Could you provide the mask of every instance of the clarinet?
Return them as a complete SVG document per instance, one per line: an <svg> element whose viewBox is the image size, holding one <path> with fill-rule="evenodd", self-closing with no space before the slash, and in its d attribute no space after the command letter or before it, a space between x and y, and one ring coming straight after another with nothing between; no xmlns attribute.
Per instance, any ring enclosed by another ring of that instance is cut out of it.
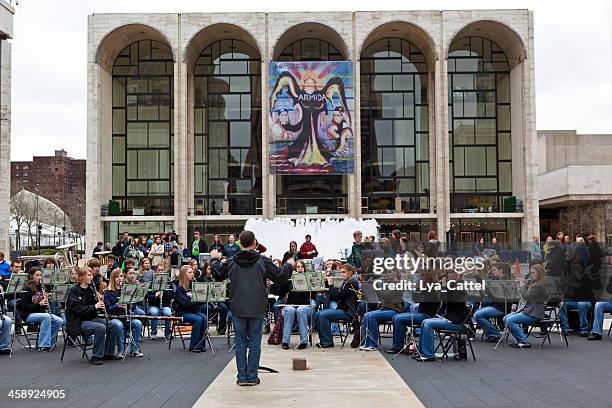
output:
<svg viewBox="0 0 612 408"><path fill-rule="evenodd" d="M100 301L104 302L104 298L97 290L95 284L92 284L91 286L93 290L95 295ZM109 321L108 313L105 306L103 309L106 322L108 325Z"/></svg>

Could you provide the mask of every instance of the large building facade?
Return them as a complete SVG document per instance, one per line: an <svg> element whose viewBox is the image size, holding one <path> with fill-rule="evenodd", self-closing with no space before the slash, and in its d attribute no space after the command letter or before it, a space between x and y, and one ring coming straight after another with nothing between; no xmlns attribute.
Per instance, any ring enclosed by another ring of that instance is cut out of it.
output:
<svg viewBox="0 0 612 408"><path fill-rule="evenodd" d="M537 132L538 138L539 169L538 186L540 205L540 228L542 235L553 235L560 230L572 236L579 234L584 236L592 234L601 242L612 245L612 186L609 181L612 177L612 165L609 160L612 155L612 134L579 134L574 130L541 130Z"/></svg>
<svg viewBox="0 0 612 408"><path fill-rule="evenodd" d="M11 102L11 44L8 40L13 37L13 17L15 9L4 0L0 0L0 185L5 186L5 190L9 189L11 179L10 172ZM8 255L10 243L9 237L10 229L10 196L6 191L0 198L0 250Z"/></svg>
<svg viewBox="0 0 612 408"><path fill-rule="evenodd" d="M70 224L75 228L75 232L83 234L85 226L85 215L86 205L85 188L86 160L70 158L66 151L62 149L55 151L53 156L34 156L31 161L11 161L11 197L21 190L26 190L47 199L59 207L70 220ZM63 220L64 226L67 220Z"/></svg>
<svg viewBox="0 0 612 408"><path fill-rule="evenodd" d="M428 230L436 230L441 240L474 241L479 235L505 242L524 242L539 229L537 191L537 141L535 125L533 18L529 10L476 10L472 11L421 11L201 14L98 14L88 17L88 63L87 240L91 247L98 239L115 240L119 232L150 233L173 230L185 237L195 226L216 233L238 232L248 217L377 218L383 233L398 228L414 239L423 239ZM345 61L352 62L354 157L354 173L338 175L298 175L272 174L269 152L271 112L269 66L270 62Z"/></svg>

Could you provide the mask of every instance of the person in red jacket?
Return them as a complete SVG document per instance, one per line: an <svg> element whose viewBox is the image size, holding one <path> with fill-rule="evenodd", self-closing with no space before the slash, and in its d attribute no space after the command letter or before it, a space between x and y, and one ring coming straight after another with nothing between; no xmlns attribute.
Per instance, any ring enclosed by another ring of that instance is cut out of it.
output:
<svg viewBox="0 0 612 408"><path fill-rule="evenodd" d="M305 236L305 241L300 247L299 253L301 259L311 259L317 256L318 252L315 245L311 242L311 234L310 236L309 234Z"/></svg>

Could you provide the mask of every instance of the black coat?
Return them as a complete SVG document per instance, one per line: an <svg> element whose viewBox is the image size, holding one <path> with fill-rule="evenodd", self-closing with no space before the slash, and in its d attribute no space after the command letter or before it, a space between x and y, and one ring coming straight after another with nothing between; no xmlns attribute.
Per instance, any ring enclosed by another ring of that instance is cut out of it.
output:
<svg viewBox="0 0 612 408"><path fill-rule="evenodd" d="M69 291L67 300L65 313L67 322L66 327L68 334L72 336L77 336L81 334L81 323L84 321L89 321L97 319L98 315L95 305L98 301L92 288L90 287L84 289L78 284L73 285Z"/></svg>
<svg viewBox="0 0 612 408"><path fill-rule="evenodd" d="M200 312L203 304L204 303L192 302L191 295L191 289L187 290L180 285L181 284L176 283L174 293L175 308L176 316L182 316L186 313L196 313Z"/></svg>
<svg viewBox="0 0 612 408"><path fill-rule="evenodd" d="M268 303L266 284L266 278L276 283L281 283L289 279L292 273L292 266L287 263L279 269L269 258L262 256L255 250L239 252L222 265L218 259L211 259L211 266L215 280L224 280L228 278L231 280L230 291L230 309L235 316L244 318L265 316Z"/></svg>
<svg viewBox="0 0 612 408"><path fill-rule="evenodd" d="M25 291L22 293L20 302L18 308L21 320L25 322L28 316L33 313L45 313L48 311L47 307L39 305L39 301L43 298L42 292L42 288L39 284L37 288L38 289L34 290L29 286L27 286Z"/></svg>
<svg viewBox="0 0 612 408"><path fill-rule="evenodd" d="M332 285L329 286L329 291L328 293L330 301L336 301L338 305L338 309L345 311L349 315L350 319L353 319L357 311L358 299L357 300L358 283L354 279L350 279L347 283L343 281L339 288L337 288Z"/></svg>

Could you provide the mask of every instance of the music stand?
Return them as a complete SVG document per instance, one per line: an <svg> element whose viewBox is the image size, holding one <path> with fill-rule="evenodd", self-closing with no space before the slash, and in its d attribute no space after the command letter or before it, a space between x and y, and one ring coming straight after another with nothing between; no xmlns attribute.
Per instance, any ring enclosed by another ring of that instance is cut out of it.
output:
<svg viewBox="0 0 612 408"><path fill-rule="evenodd" d="M364 294L365 300L365 311L364 316L369 312L368 307L369 303L376 303L380 303L380 299L376 290L374 289L373 282L362 282L361 289ZM355 352L361 347L365 346L367 337L373 338L369 329L369 322L370 321L366 320L365 334L361 340L359 345ZM375 342L380 347L378 339L376 339ZM361 330L361 327L358 329ZM372 302L369 300L373 300Z"/></svg>
<svg viewBox="0 0 612 408"><path fill-rule="evenodd" d="M9 282L5 291L6 294L11 294L14 296L13 311L13 315L16 319L17 314L16 311L17 297L17 293L22 292L27 279L27 273L19 273L17 274L11 274ZM11 339L10 352L9 358L12 358L13 352L13 347L16 336L17 331L16 328L13 332L13 335Z"/></svg>
<svg viewBox="0 0 612 408"><path fill-rule="evenodd" d="M54 302L61 303L65 303L67 300L68 293L72 285L73 284L62 283L64 284L58 284L54 286L54 290L51 296L51 301Z"/></svg>
<svg viewBox="0 0 612 408"><path fill-rule="evenodd" d="M205 303L207 314L206 312L205 332L203 337L194 348L195 349L199 348L204 341L204 344L208 343L209 346L212 351L213 356L215 355L215 351L212 344L209 331L208 318L208 305L210 301L211 284L214 282L198 282L192 281L192 302L201 303ZM193 334L193 325L192 327L192 336Z"/></svg>
<svg viewBox="0 0 612 408"><path fill-rule="evenodd" d="M135 345L134 338L132 331L132 321L134 317L132 309L132 304L143 302L145 298L149 285L149 283L136 283L134 284L126 284L122 289L122 293L118 303L127 305L126 316L126 321L128 325L129 337L129 341L125 344L124 349L122 364L125 362L125 358L128 352L128 348L134 345L141 351L140 345Z"/></svg>
<svg viewBox="0 0 612 408"><path fill-rule="evenodd" d="M54 276L56 269L54 268L42 268L41 271L41 284L49 286L54 284Z"/></svg>

